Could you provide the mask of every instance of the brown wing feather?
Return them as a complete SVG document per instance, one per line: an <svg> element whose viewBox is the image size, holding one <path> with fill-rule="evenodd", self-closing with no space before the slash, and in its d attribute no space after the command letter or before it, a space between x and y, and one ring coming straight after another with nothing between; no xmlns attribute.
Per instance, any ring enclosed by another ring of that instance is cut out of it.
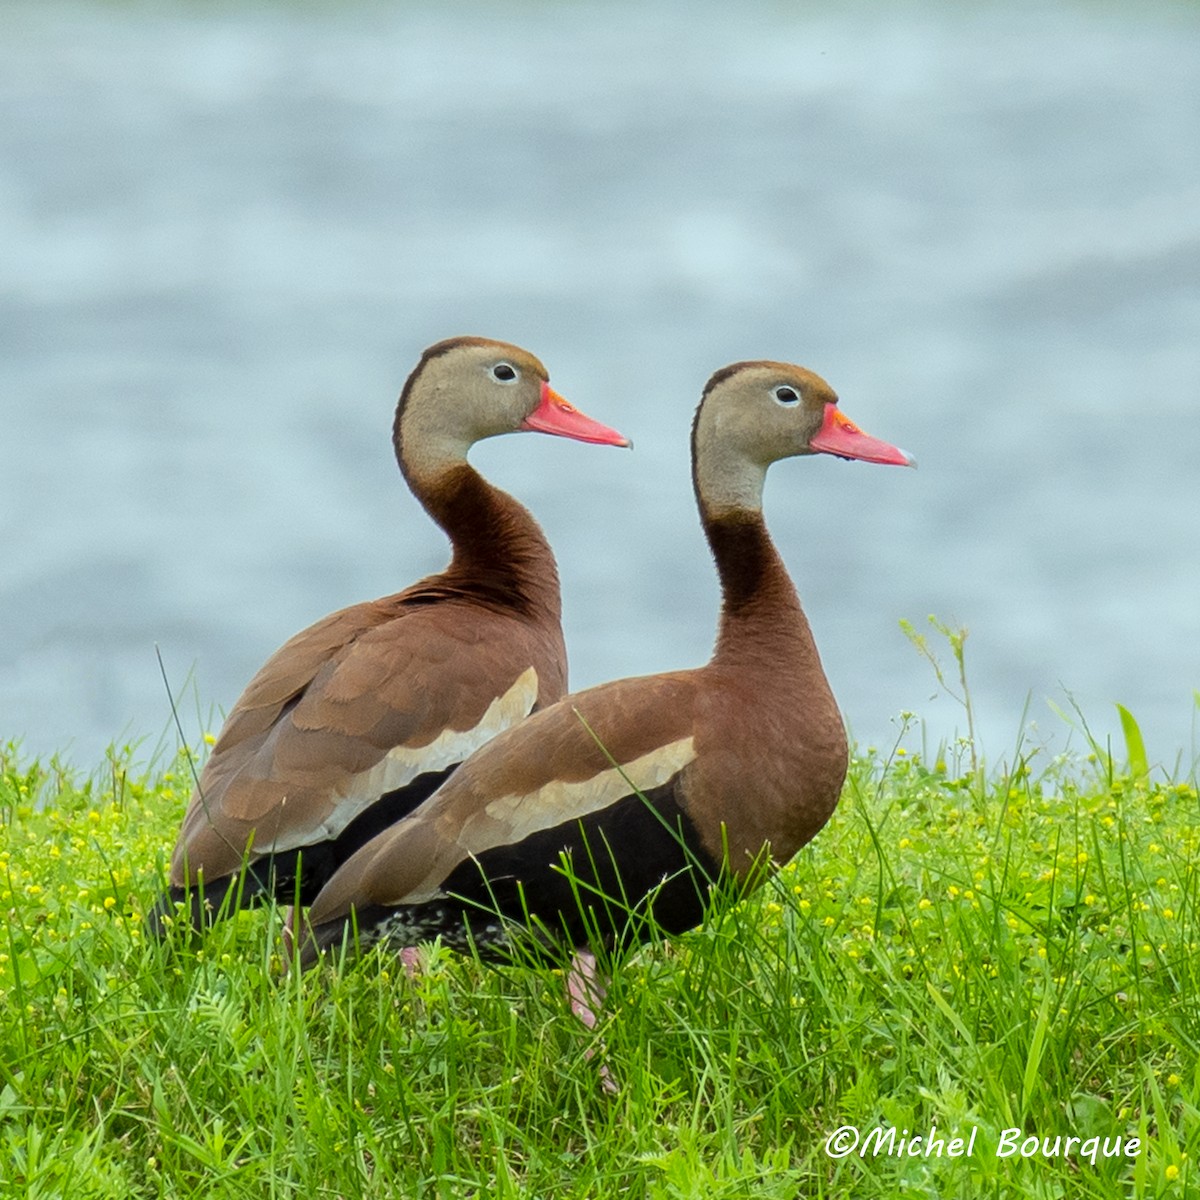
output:
<svg viewBox="0 0 1200 1200"><path fill-rule="evenodd" d="M405 606L403 594L337 612L289 641L257 674L235 707L205 769L186 816L172 863L172 883L181 885L187 871L202 870L210 880L237 870L252 834L257 855L283 843L302 844L319 833L358 776L376 766L397 746L419 751L447 730L469 730L478 724L488 706L532 665L540 687L561 689L561 654L546 632L510 617L472 607L466 620L461 603Z"/></svg>
<svg viewBox="0 0 1200 1200"><path fill-rule="evenodd" d="M698 689L698 671L618 680L567 697L497 737L470 757L420 809L364 846L337 871L316 900L309 916L314 927L346 917L352 908L396 904L429 895L460 863L507 839L518 840L532 823L545 828L579 817L638 789L647 790L684 770L695 754L690 747Z"/></svg>
<svg viewBox="0 0 1200 1200"><path fill-rule="evenodd" d="M383 600L353 605L333 613L291 638L271 656L246 687L226 721L212 755L216 758L269 728L278 718L282 707L303 691L329 659L363 633L393 618L395 614Z"/></svg>

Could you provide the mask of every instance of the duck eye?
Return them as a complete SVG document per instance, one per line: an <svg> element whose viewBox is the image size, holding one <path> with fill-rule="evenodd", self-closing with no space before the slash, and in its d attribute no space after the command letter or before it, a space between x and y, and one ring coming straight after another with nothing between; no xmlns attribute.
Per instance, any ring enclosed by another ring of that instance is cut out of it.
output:
<svg viewBox="0 0 1200 1200"><path fill-rule="evenodd" d="M773 391L773 395L777 402L783 405L790 406L799 402L800 397L797 391L793 388L789 386L778 386Z"/></svg>
<svg viewBox="0 0 1200 1200"><path fill-rule="evenodd" d="M506 362L501 361L493 366L490 373L495 380L502 383L510 383L516 380L517 376L517 372L513 366Z"/></svg>

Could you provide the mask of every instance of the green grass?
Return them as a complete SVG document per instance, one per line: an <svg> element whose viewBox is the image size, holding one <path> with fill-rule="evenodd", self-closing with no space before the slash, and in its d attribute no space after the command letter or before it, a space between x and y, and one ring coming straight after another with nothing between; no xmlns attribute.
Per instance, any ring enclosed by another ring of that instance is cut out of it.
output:
<svg viewBox="0 0 1200 1200"><path fill-rule="evenodd" d="M965 742L951 756L859 752L835 820L767 889L740 905L719 904L702 931L645 949L616 971L603 1021L592 1035L570 1016L555 972L488 968L435 949L423 974L411 980L381 954L298 978L280 973L277 912L244 913L196 943L154 944L143 928L188 791L186 762L143 775L118 754L91 780L0 749L0 1195L40 1197L648 1197L1143 1197L1195 1195L1200 1144L1200 820L1195 783L1149 770L1138 737L1123 773L1102 753L981 769ZM826 1137L843 1125L977 1136L972 1158L827 1156ZM995 1146L1005 1128L1044 1136L1139 1137L1137 1158L996 1158ZM601 1058L622 1087L610 1097L596 1083Z"/></svg>

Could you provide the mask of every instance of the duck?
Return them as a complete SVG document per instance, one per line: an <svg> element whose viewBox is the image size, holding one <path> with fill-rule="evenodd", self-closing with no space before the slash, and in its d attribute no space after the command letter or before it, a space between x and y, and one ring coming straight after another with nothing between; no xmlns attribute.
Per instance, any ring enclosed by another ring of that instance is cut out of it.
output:
<svg viewBox="0 0 1200 1200"><path fill-rule="evenodd" d="M848 766L847 733L796 590L763 521L763 488L769 465L784 458L822 454L877 464L916 465L905 451L865 433L844 415L828 382L795 364L758 360L727 365L709 378L692 425L692 477L701 523L719 575L721 600L715 650L705 666L607 682L565 697L500 734L472 755L420 806L357 850L315 896L296 954L303 969L333 950L352 954L379 942L405 953L432 939L492 961L511 960L519 942L569 963L567 990L573 1012L590 1028L605 991L595 952L637 943L652 929L673 936L701 924L715 885L751 891L816 835L836 809Z"/></svg>
<svg viewBox="0 0 1200 1200"><path fill-rule="evenodd" d="M625 435L581 413L550 387L547 369L532 353L506 342L462 335L428 346L405 383L396 406L392 439L398 466L411 492L452 543L449 566L396 594L342 608L295 635L266 661L229 712L194 788L171 856L167 886L154 914L160 929L186 907L192 928L269 896L286 906L308 904L358 848L418 807L473 751L535 711L560 699L567 691L567 654L561 626L560 585L553 553L541 528L524 505L483 478L466 460L470 446L488 437L531 430L600 445L631 446Z"/></svg>

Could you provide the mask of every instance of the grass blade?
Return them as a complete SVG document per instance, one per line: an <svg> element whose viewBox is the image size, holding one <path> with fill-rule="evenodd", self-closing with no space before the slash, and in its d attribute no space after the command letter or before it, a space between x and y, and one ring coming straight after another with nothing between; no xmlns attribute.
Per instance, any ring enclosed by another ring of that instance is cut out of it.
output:
<svg viewBox="0 0 1200 1200"><path fill-rule="evenodd" d="M1126 744L1130 773L1136 778L1145 778L1149 773L1149 764L1142 735L1137 722L1129 710L1117 703L1117 707Z"/></svg>

